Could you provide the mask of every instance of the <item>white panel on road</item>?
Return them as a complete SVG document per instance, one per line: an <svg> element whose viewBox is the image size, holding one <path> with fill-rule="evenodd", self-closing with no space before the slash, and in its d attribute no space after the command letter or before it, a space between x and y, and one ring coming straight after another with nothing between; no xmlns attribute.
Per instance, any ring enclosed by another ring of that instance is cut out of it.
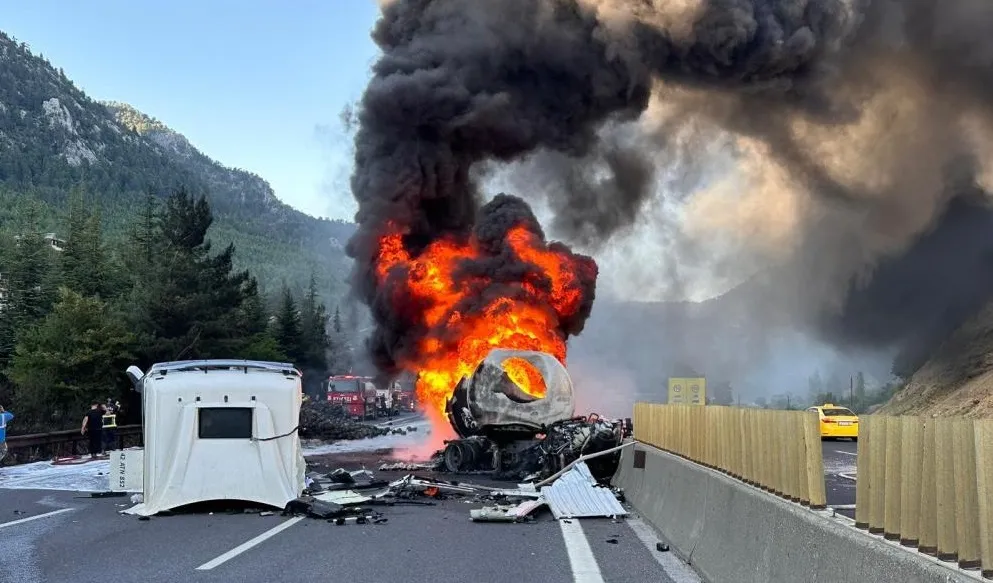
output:
<svg viewBox="0 0 993 583"><path fill-rule="evenodd" d="M579 462L550 485L540 488L541 494L547 501L549 507L556 519L579 517L609 517L624 516L628 514L610 489L599 487L585 462Z"/></svg>
<svg viewBox="0 0 993 583"><path fill-rule="evenodd" d="M109 476L109 490L115 492L143 492L144 453L143 449L129 449L109 452L110 467Z"/></svg>

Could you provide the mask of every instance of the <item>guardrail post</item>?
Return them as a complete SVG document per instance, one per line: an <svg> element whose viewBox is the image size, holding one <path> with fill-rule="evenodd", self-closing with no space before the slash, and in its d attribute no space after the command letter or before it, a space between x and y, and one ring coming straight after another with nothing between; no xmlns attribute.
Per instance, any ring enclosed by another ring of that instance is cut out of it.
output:
<svg viewBox="0 0 993 583"><path fill-rule="evenodd" d="M985 419L975 421L974 436L976 459L980 461L977 465L977 489L981 564L982 576L993 579L993 420Z"/></svg>
<svg viewBox="0 0 993 583"><path fill-rule="evenodd" d="M745 411L740 409L734 409L736 429L736 434L738 437L736 444L737 448L738 461L737 470L739 478L747 483L749 481L748 460L748 439L747 428L745 422Z"/></svg>
<svg viewBox="0 0 993 583"><path fill-rule="evenodd" d="M785 411L773 410L771 413L771 429L774 437L770 440L773 448L773 478L774 492L781 497L787 497L785 489L785 476L786 452L785 443L780 439L785 434L783 424L783 419Z"/></svg>
<svg viewBox="0 0 993 583"><path fill-rule="evenodd" d="M804 433L806 469L806 478L808 486L810 501L810 509L826 509L826 496L822 447L820 435L819 419L816 413L808 412L804 414Z"/></svg>
<svg viewBox="0 0 993 583"><path fill-rule="evenodd" d="M925 477L922 473L921 455L923 450L922 431L923 427L922 420L916 417L907 416L902 418L901 437L902 444L901 451L901 481L902 487L900 509L900 543L905 546L914 547L919 545L921 499L922 493L921 483Z"/></svg>
<svg viewBox="0 0 993 583"><path fill-rule="evenodd" d="M869 527L872 503L871 486L872 448L871 444L873 439L874 417L870 416L865 416L860 419L859 438L857 447L856 470L856 496L855 527L866 531Z"/></svg>
<svg viewBox="0 0 993 583"><path fill-rule="evenodd" d="M940 561L954 562L958 561L958 550L956 536L955 511L956 511L954 470L953 459L954 454L953 431L951 420L946 418L935 418L936 437L935 458L935 468L938 481L937 488L937 517L938 521L937 540L937 556Z"/></svg>
<svg viewBox="0 0 993 583"><path fill-rule="evenodd" d="M954 437L954 449L953 464L955 480L955 494L956 502L955 515L958 562L962 569L976 569L980 567L978 495L977 490L977 468L975 452L975 434L972 420L957 420L953 423Z"/></svg>
<svg viewBox="0 0 993 583"><path fill-rule="evenodd" d="M786 440L785 444L787 452L787 495L791 501L799 503L801 499L799 483L800 479L800 469L801 460L805 459L805 452L802 448L802 437L799 432L798 413L791 411L787 411L784 418L786 434L793 437Z"/></svg>
<svg viewBox="0 0 993 583"><path fill-rule="evenodd" d="M919 538L918 551L933 556L937 556L938 550L938 517L937 502L938 480L936 468L937 442L936 418L925 419L922 435L923 449L922 447L920 515Z"/></svg>
<svg viewBox="0 0 993 583"><path fill-rule="evenodd" d="M746 484L755 485L755 471L754 456L757 445L754 439L751 414L750 410L744 409L740 411L742 423L743 447L743 478Z"/></svg>
<svg viewBox="0 0 993 583"><path fill-rule="evenodd" d="M902 488L901 480L902 442L902 419L898 417L887 417L886 422L886 456L884 472L885 505L884 510L884 537L888 540L900 540L900 527Z"/></svg>
<svg viewBox="0 0 993 583"><path fill-rule="evenodd" d="M885 519L885 493L886 443L886 418L882 416L870 416L873 429L869 445L872 449L871 457L872 463L869 469L869 487L871 499L869 518L869 532L873 534L883 534Z"/></svg>
<svg viewBox="0 0 993 583"><path fill-rule="evenodd" d="M759 429L762 441L761 445L762 465L762 489L768 492L775 492L776 489L772 475L774 464L772 460L772 439L775 434L772 430L772 411L765 410L757 411L759 419Z"/></svg>

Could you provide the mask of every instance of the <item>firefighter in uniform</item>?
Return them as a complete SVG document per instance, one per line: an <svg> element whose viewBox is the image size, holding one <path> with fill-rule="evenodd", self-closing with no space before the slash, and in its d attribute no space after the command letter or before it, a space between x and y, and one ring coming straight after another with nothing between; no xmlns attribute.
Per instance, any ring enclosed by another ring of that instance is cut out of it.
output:
<svg viewBox="0 0 993 583"><path fill-rule="evenodd" d="M104 446L103 448L104 452L108 452L112 450L114 445L114 440L116 436L117 420L117 414L118 408L111 398L109 399L104 407L103 421L102 425L103 431Z"/></svg>

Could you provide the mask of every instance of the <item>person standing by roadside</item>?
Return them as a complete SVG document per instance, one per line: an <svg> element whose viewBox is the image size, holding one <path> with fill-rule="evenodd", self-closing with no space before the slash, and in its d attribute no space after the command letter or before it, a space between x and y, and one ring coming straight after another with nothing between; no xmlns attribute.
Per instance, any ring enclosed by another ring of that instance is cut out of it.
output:
<svg viewBox="0 0 993 583"><path fill-rule="evenodd" d="M88 436L89 451L91 459L96 459L99 454L102 453L103 439L103 433L102 429L104 411L102 406L99 402L95 402L91 405L91 409L84 416L81 429L81 434Z"/></svg>
<svg viewBox="0 0 993 583"><path fill-rule="evenodd" d="M108 398L104 408L104 412L102 420L103 444L103 451L108 452L114 448L114 441L116 436L117 420L117 415L118 411L112 398Z"/></svg>
<svg viewBox="0 0 993 583"><path fill-rule="evenodd" d="M6 427L8 423L14 419L14 415L12 413L8 412L0 405L0 460L1 462L6 455L8 450L6 442Z"/></svg>

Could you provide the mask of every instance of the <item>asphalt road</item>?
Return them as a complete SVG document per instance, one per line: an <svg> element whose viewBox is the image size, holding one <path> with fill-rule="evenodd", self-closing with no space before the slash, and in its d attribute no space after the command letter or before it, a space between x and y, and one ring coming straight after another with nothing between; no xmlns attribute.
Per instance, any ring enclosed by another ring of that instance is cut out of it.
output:
<svg viewBox="0 0 993 583"><path fill-rule="evenodd" d="M670 553L656 551L654 534L638 519L588 519L558 523L545 511L534 523L514 524L470 523L469 509L483 505L448 499L435 506L399 506L379 508L388 520L386 524L350 524L338 526L321 520L219 511L179 514L144 521L118 512L129 504L127 498L92 498L65 492L29 490L0 490L0 582L20 583L231 582L246 583L284 581L395 581L428 580L434 583L537 581L544 583L659 581L669 583L687 583L699 580Z"/></svg>
<svg viewBox="0 0 993 583"><path fill-rule="evenodd" d="M387 523L337 526L324 521L224 511L184 513L142 521L119 512L130 504L127 498L93 498L64 491L0 489L0 583L100 583L196 581L241 583L314 580L377 581L430 580L434 583L536 581L544 583L660 581L664 583L696 582L698 578L672 554L655 550L655 533L635 516L613 522L609 518L556 522L546 510L534 522L523 524L470 523L469 510L483 505L457 499L442 501L436 506L400 506L380 508ZM823 448L828 505L854 505L856 442L824 441ZM351 465L374 453L332 455L319 460L325 468L338 464ZM843 508L839 512L853 517L853 511ZM380 472L386 478L398 476Z"/></svg>
<svg viewBox="0 0 993 583"><path fill-rule="evenodd" d="M856 468L857 442L843 440L839 441L822 441L827 501L829 506L846 506L855 504L855 491L856 485L855 476ZM854 519L854 510L847 508L842 508L838 512Z"/></svg>

